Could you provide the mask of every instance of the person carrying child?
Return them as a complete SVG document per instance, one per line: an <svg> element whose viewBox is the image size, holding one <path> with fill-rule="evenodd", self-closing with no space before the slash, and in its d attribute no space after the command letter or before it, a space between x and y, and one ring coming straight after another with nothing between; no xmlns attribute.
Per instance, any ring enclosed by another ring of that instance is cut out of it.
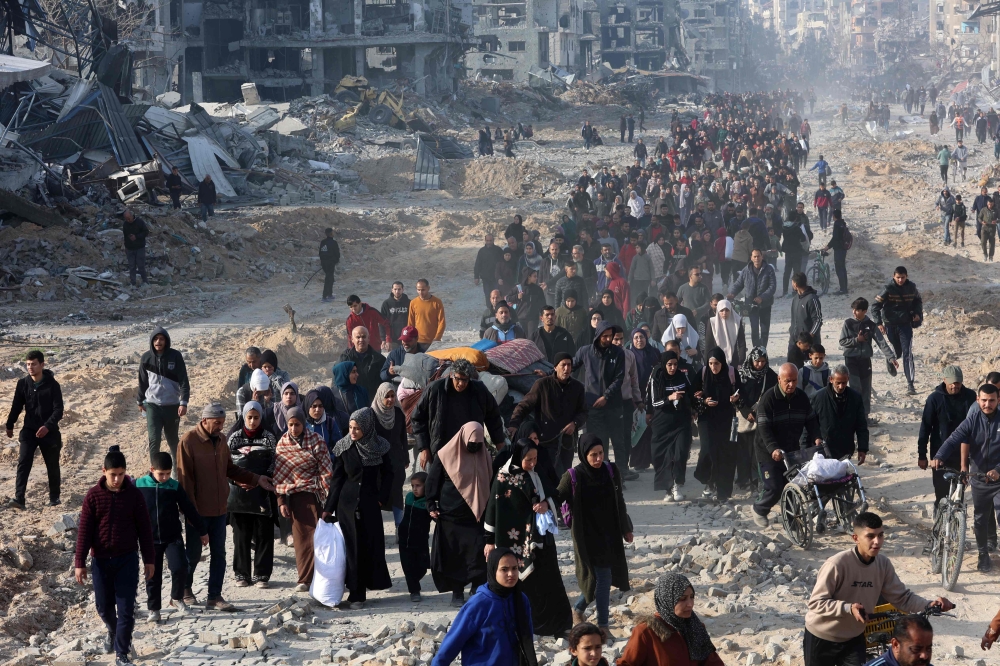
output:
<svg viewBox="0 0 1000 666"><path fill-rule="evenodd" d="M84 585L87 578L86 557L90 554L96 608L108 631L104 644L105 652L116 654L115 666L131 664L130 655L138 581L139 551L143 559L145 580L152 579L156 568L152 528L145 500L126 472L126 461L118 445L110 446L103 465L103 478L87 492L83 502L79 521L74 563L74 575L78 584Z"/></svg>
<svg viewBox="0 0 1000 666"><path fill-rule="evenodd" d="M170 605L182 614L189 610L183 599L187 572L187 561L181 526L180 513L184 514L185 520L194 526L199 535L202 546L208 545L207 528L187 494L177 481L171 478L173 462L171 455L166 452L157 452L151 458L150 472L136 480L135 485L145 500L151 522L155 552L153 576L146 581L147 607L148 613L147 622L155 624L160 622L162 578L164 555L171 575Z"/></svg>
<svg viewBox="0 0 1000 666"><path fill-rule="evenodd" d="M420 582L430 567L430 556L428 542L431 520L426 504L426 498L424 492L427 476L426 472L417 472L410 477L411 490L404 499L404 513L398 528L398 539L399 555L411 601L415 603L422 601Z"/></svg>

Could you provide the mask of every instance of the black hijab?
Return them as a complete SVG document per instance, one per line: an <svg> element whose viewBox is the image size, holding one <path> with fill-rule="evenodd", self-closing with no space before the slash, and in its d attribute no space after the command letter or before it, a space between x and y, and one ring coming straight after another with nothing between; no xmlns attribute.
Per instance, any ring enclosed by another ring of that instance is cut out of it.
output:
<svg viewBox="0 0 1000 666"><path fill-rule="evenodd" d="M707 362L705 366L706 367L703 385L703 391L705 396L718 400L720 402L727 401L732 394L734 389L730 377L725 354L721 348L715 347L709 352L709 359L716 359L722 364L722 368L719 374L713 373Z"/></svg>
<svg viewBox="0 0 1000 666"><path fill-rule="evenodd" d="M601 467L595 468L591 466L587 459L587 455L590 450L597 446L604 446L603 441L597 436L591 433L585 433L580 438L578 445L578 454L581 464L577 466L578 472L586 481L603 485L611 483L611 477L605 468L606 462L602 463Z"/></svg>
<svg viewBox="0 0 1000 666"><path fill-rule="evenodd" d="M521 592L520 582L516 583L514 587L510 588L505 587L498 582L496 576L500 561L506 554L517 558L516 554L508 547L497 547L492 551L487 559L487 586L490 591L503 599L514 596L514 625L515 635L509 637L518 648L519 666L537 666L537 659L534 651L533 638L533 630L527 616L525 607L527 600Z"/></svg>
<svg viewBox="0 0 1000 666"><path fill-rule="evenodd" d="M674 613L675 606L688 589L693 587L685 576L675 573L670 573L659 576L654 589L654 603L659 617L682 636L688 649L689 657L694 662L703 662L716 650L703 623L695 612L688 618L681 618Z"/></svg>
<svg viewBox="0 0 1000 666"><path fill-rule="evenodd" d="M532 450L537 450L539 447L535 442L527 438L520 438L513 444L512 449L510 463L512 469L522 469L522 459Z"/></svg>

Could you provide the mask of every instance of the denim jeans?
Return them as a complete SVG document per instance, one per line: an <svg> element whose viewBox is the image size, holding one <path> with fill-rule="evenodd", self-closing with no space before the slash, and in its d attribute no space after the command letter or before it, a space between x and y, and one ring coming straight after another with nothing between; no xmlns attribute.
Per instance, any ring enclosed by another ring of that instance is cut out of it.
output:
<svg viewBox="0 0 1000 666"><path fill-rule="evenodd" d="M901 360L905 376L908 382L913 382L915 374L915 367L912 349L913 328L909 325L886 325L886 336L889 342L892 346L897 358Z"/></svg>
<svg viewBox="0 0 1000 666"><path fill-rule="evenodd" d="M130 283L134 286L136 282L136 273L138 272L142 282L148 282L145 264L145 248L140 248L135 250L126 250L126 257L128 265Z"/></svg>
<svg viewBox="0 0 1000 666"><path fill-rule="evenodd" d="M847 250L838 249L834 249L834 261L835 271L838 279L840 291L845 292L848 290L848 278L846 268L846 258Z"/></svg>
<svg viewBox="0 0 1000 666"><path fill-rule="evenodd" d="M821 229L824 230L828 227L829 223L831 207L827 206L822 207L817 207L819 219Z"/></svg>
<svg viewBox="0 0 1000 666"><path fill-rule="evenodd" d="M177 466L176 455L177 446L179 441L179 431L180 417L178 413L178 405L159 405L144 401L147 426L148 444L150 457L159 452L163 436L165 436L173 461L174 478L176 478L176 470Z"/></svg>
<svg viewBox="0 0 1000 666"><path fill-rule="evenodd" d="M208 530L210 554L208 592L208 600L216 599L221 597L226 567L226 515L210 517L206 516L202 517ZM200 560L202 552L201 538L195 526L190 523L186 523L186 550L188 562L188 568L186 589L192 589L196 567Z"/></svg>
<svg viewBox="0 0 1000 666"><path fill-rule="evenodd" d="M214 216L214 205L204 204L200 204L200 213L203 221L207 222L207 218L210 216Z"/></svg>
<svg viewBox="0 0 1000 666"><path fill-rule="evenodd" d="M132 635L134 627L134 614L139 578L139 552L132 552L121 556L109 558L91 558L91 569L97 612L114 638L114 649L117 656L128 655L132 642Z"/></svg>
<svg viewBox="0 0 1000 666"><path fill-rule="evenodd" d="M769 336L772 303L764 303L760 305L751 307L749 315L751 326L751 337L753 346L762 346L766 348Z"/></svg>
<svg viewBox="0 0 1000 666"><path fill-rule="evenodd" d="M953 218L953 212L946 212L942 211L941 216L941 221L944 228L944 243L951 243L950 229L950 225Z"/></svg>
<svg viewBox="0 0 1000 666"><path fill-rule="evenodd" d="M597 624L602 627L608 626L609 620L609 609L611 578L611 567L594 567L593 569L596 580L595 599L597 610ZM574 606L575 610L584 614L589 604L582 594L578 599Z"/></svg>

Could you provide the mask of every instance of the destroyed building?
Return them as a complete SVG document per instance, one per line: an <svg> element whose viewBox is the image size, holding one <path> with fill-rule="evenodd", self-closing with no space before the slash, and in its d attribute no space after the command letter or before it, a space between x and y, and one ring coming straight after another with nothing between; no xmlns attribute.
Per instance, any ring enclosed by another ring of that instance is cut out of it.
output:
<svg viewBox="0 0 1000 666"><path fill-rule="evenodd" d="M277 101L334 92L343 75L363 76L378 88L399 83L413 86L418 93L454 90L459 72L456 66L470 32L471 10L467 4L436 0L351 0L254 0L223 2L208 0L173 0L161 4L149 15L147 31L151 37L139 43L139 57L144 63L135 83L153 97L174 89L181 95L181 103L239 100L243 83L254 82L262 98Z"/></svg>
<svg viewBox="0 0 1000 666"><path fill-rule="evenodd" d="M679 4L683 28L682 35L683 50L691 63L689 71L707 79L714 90L741 90L745 82L745 68L749 58L749 40L747 8L740 0L681 0Z"/></svg>

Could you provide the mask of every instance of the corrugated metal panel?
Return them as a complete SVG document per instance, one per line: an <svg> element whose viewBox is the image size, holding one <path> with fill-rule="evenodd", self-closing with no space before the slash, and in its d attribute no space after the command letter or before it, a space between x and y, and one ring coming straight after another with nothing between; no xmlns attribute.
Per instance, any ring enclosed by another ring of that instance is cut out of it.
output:
<svg viewBox="0 0 1000 666"><path fill-rule="evenodd" d="M436 190L440 189L440 161L434 155L425 142L418 137L414 175L414 183L413 188L415 191L422 190Z"/></svg>
<svg viewBox="0 0 1000 666"><path fill-rule="evenodd" d="M210 175L216 187L218 194L236 198L237 194L227 179L219 163L218 158L222 158L227 165L235 169L239 169L240 165L210 137L201 134L183 138L188 146L192 169L198 181L203 180L206 175Z"/></svg>
<svg viewBox="0 0 1000 666"><path fill-rule="evenodd" d="M58 161L82 150L93 149L112 150L110 137L101 116L93 109L80 109L65 121L49 125L40 131L23 133L19 140L21 144L32 148L40 153L46 161ZM127 120L130 131L135 134L132 127L140 121L148 107L145 105L125 105L122 112Z"/></svg>
<svg viewBox="0 0 1000 666"><path fill-rule="evenodd" d="M150 124L159 129L172 125L180 134L189 127L188 119L182 114L171 111L158 106L150 106L145 112L144 117Z"/></svg>
<svg viewBox="0 0 1000 666"><path fill-rule="evenodd" d="M98 81L97 85L101 93L98 102L98 107L102 112L107 123L107 128L118 163L122 166L144 163L150 159L124 112L121 104L113 90Z"/></svg>

